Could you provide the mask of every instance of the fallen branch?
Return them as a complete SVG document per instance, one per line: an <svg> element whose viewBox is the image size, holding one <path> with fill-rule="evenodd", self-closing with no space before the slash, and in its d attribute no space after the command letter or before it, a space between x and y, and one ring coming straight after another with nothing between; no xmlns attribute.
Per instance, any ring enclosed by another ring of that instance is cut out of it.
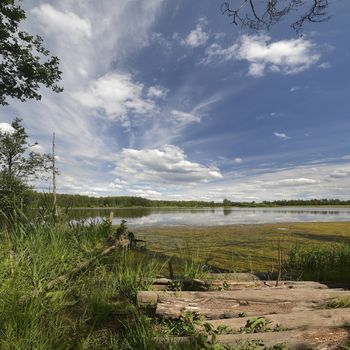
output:
<svg viewBox="0 0 350 350"><path fill-rule="evenodd" d="M57 286L58 285L64 283L75 276L76 276L84 271L89 268L89 266L93 264L96 261L100 259L114 251L117 247L114 245L112 245L101 252L101 253L94 257L88 260L84 261L80 263L74 268L70 271L62 275L51 281L47 284L46 289L47 291L51 290Z"/></svg>

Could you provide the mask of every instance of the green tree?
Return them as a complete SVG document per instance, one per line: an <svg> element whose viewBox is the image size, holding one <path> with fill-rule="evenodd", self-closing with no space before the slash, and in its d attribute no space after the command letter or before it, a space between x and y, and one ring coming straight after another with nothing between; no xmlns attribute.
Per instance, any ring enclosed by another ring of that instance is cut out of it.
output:
<svg viewBox="0 0 350 350"><path fill-rule="evenodd" d="M24 205L31 188L31 182L40 178L44 178L47 172L52 169L52 156L48 154L41 154L32 149L36 144L30 145L28 142L28 135L22 124L22 119L16 118L11 125L12 129L5 131L0 131L0 210L7 215L14 209Z"/></svg>
<svg viewBox="0 0 350 350"><path fill-rule="evenodd" d="M0 0L0 105L8 105L7 98L12 97L24 101L28 99L35 99L40 100L41 96L39 90L42 85L56 92L61 92L62 88L56 84L61 78L61 72L59 69L59 59L54 56L50 56L50 52L43 47L43 41L41 37L31 35L19 29L20 23L27 18L25 12L20 6L15 4L15 0Z"/></svg>
<svg viewBox="0 0 350 350"><path fill-rule="evenodd" d="M223 200L223 205L224 207L228 207L232 206L232 202L230 200L226 199Z"/></svg>

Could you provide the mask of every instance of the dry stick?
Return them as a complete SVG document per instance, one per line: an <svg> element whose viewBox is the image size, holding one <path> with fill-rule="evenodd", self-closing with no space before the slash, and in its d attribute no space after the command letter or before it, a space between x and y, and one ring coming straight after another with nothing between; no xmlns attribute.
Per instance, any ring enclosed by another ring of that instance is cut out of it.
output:
<svg viewBox="0 0 350 350"><path fill-rule="evenodd" d="M171 261L168 262L169 270L169 275L170 279L174 279L174 274L173 267Z"/></svg>
<svg viewBox="0 0 350 350"><path fill-rule="evenodd" d="M46 290L50 290L56 287L58 284L66 282L68 279L80 273L88 268L92 263L109 254L113 251L117 249L115 245L109 247L104 250L99 254L91 259L83 262L77 265L77 267L66 273L58 277L47 284Z"/></svg>
<svg viewBox="0 0 350 350"><path fill-rule="evenodd" d="M276 281L276 285L275 286L277 287L281 278L282 271L281 250L280 238L279 237L278 244L278 276Z"/></svg>

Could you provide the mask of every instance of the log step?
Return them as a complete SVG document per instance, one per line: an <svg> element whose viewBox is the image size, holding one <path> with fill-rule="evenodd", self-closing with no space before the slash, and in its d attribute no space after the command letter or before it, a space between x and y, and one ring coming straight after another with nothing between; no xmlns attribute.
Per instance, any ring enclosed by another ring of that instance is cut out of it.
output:
<svg viewBox="0 0 350 350"><path fill-rule="evenodd" d="M283 344L287 345L290 350L314 349L315 350L334 350L345 344L348 340L350 330L346 328L341 328L337 329L331 328L323 328L321 329L284 331L263 333L243 334L234 334L220 335L216 337L217 342L224 345L233 346L243 346L250 341L258 341L262 345L257 345L256 349L265 349L277 345ZM190 341L190 337L180 337L175 339L176 342L185 344ZM210 336L208 340L210 341Z"/></svg>
<svg viewBox="0 0 350 350"><path fill-rule="evenodd" d="M178 292L162 291L140 291L137 295L137 299L139 306L154 305L163 300L172 299L187 301L203 301L205 300L214 302L216 300L227 301L234 300L262 302L268 303L279 302L293 302L312 301L316 302L329 299L342 298L350 298L350 291L346 291L333 289L321 289L317 290L310 288L291 289L275 288L267 289L250 289L249 292L245 290L225 291L210 291L200 292L182 291Z"/></svg>
<svg viewBox="0 0 350 350"><path fill-rule="evenodd" d="M255 315L264 315L274 313L288 313L296 311L303 311L313 309L333 300L350 298L350 292L346 291L323 289L275 289L252 289L248 291L244 290L213 292L139 292L137 297L139 306L156 306L156 313L159 317L174 319L178 318L185 312L192 312L198 315L202 315L209 319L232 318L244 315L250 316Z"/></svg>
<svg viewBox="0 0 350 350"><path fill-rule="evenodd" d="M346 326L350 326L350 308L340 308L338 309L314 310L310 310L287 313L288 314L269 314L264 316L268 329L272 330L278 328L288 330L298 329L303 328L303 329L314 328L337 328ZM206 321L215 329L221 326L226 326L232 333L237 332L244 328L251 319L250 317L241 317L243 318L222 319ZM199 330L203 329L203 324L197 327Z"/></svg>

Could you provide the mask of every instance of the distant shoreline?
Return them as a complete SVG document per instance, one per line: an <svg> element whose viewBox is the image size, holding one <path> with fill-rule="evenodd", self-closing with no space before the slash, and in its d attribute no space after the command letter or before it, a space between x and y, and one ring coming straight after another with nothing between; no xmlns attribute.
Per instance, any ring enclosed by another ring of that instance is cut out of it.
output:
<svg viewBox="0 0 350 350"><path fill-rule="evenodd" d="M266 208L264 209L273 208L350 208L350 205L289 205L283 206L277 205L275 206L271 205L267 206L259 205L254 206L234 206L226 207L222 206L208 207L192 206L194 207L170 206L162 206L158 207L152 206L151 207L145 206L141 206L119 207L73 207L69 209L78 210L110 210L131 209L185 209L183 210L190 209L229 209L227 210L234 209L255 209Z"/></svg>

